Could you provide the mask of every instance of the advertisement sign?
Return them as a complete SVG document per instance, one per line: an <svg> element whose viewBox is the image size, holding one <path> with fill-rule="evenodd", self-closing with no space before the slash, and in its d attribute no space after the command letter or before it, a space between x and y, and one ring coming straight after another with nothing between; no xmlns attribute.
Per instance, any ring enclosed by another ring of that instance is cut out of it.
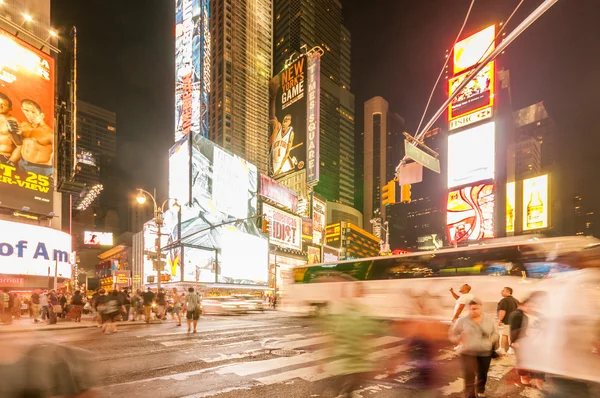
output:
<svg viewBox="0 0 600 398"><path fill-rule="evenodd" d="M495 48L495 25L492 25L483 30L472 35L456 43L453 50L453 73L456 74L475 65L480 63L486 56L492 53Z"/></svg>
<svg viewBox="0 0 600 398"><path fill-rule="evenodd" d="M120 271L114 271L113 273L115 284L119 287L126 287L130 285L130 271L118 270Z"/></svg>
<svg viewBox="0 0 600 398"><path fill-rule="evenodd" d="M182 205L190 204L190 163L189 136L186 136L173 145L169 151L169 185L168 190L169 194L169 198L177 199L178 203Z"/></svg>
<svg viewBox="0 0 600 398"><path fill-rule="evenodd" d="M64 232L45 227L0 220L0 274L24 275L53 276L56 265L59 277L71 278L71 267L69 260L71 249L71 236Z"/></svg>
<svg viewBox="0 0 600 398"><path fill-rule="evenodd" d="M286 208L295 213L298 211L298 194L287 187L279 183L275 180L263 174L260 174L260 179L259 194L265 198L270 200Z"/></svg>
<svg viewBox="0 0 600 398"><path fill-rule="evenodd" d="M494 237L494 185L490 184L482 184L451 191L448 196L447 207L447 228L449 241L456 243L469 240L480 240Z"/></svg>
<svg viewBox="0 0 600 398"><path fill-rule="evenodd" d="M307 112L306 77L308 60L306 56L302 56L270 81L269 134L269 175L277 179L282 176L305 168L307 149L306 145L307 135Z"/></svg>
<svg viewBox="0 0 600 398"><path fill-rule="evenodd" d="M494 178L495 174L495 122L489 122L455 134L448 136L448 188L469 184Z"/></svg>
<svg viewBox="0 0 600 398"><path fill-rule="evenodd" d="M437 234L428 234L428 235L417 237L417 250L428 251L435 250L439 249L443 247L443 238Z"/></svg>
<svg viewBox="0 0 600 398"><path fill-rule="evenodd" d="M113 233L104 232L100 232L84 231L84 245L97 246L113 246Z"/></svg>
<svg viewBox="0 0 600 398"><path fill-rule="evenodd" d="M516 195L515 194L515 182L508 182L506 190L506 232L514 232L515 216Z"/></svg>
<svg viewBox="0 0 600 398"><path fill-rule="evenodd" d="M335 262L339 261L340 258L339 249L327 246L323 246L323 261L324 263Z"/></svg>
<svg viewBox="0 0 600 398"><path fill-rule="evenodd" d="M54 133L54 58L0 29L0 205L14 209L28 208L31 213L47 214L53 211L52 203L55 142Z"/></svg>
<svg viewBox="0 0 600 398"><path fill-rule="evenodd" d="M452 101L448 108L448 120L451 121L456 118L464 115L477 112L489 107L493 107L494 101L494 83L495 77L494 72L495 70L493 60L481 70ZM449 96L453 94L457 88L470 73L470 71L449 80Z"/></svg>
<svg viewBox="0 0 600 398"><path fill-rule="evenodd" d="M485 120L490 119L493 115L493 109L491 106L483 109L479 111L455 118L449 122L449 131L454 130L463 127Z"/></svg>
<svg viewBox="0 0 600 398"><path fill-rule="evenodd" d="M263 203L263 212L270 224L270 243L277 246L290 249L301 250L302 246L301 236L302 226L300 217L285 212L269 205Z"/></svg>
<svg viewBox="0 0 600 398"><path fill-rule="evenodd" d="M24 285L24 278L14 277L0 277L0 286L5 287L23 287Z"/></svg>
<svg viewBox="0 0 600 398"><path fill-rule="evenodd" d="M83 164L91 166L96 166L96 160L94 155L92 152L78 148L77 153L77 163L79 164Z"/></svg>
<svg viewBox="0 0 600 398"><path fill-rule="evenodd" d="M320 148L319 144L320 136L320 53L315 53L308 57L307 80L308 91L307 106L307 183L314 184L319 181Z"/></svg>
<svg viewBox="0 0 600 398"><path fill-rule="evenodd" d="M548 188L548 175L544 175L528 179L523 181L523 231L527 231L532 230L546 228L548 227L548 211L549 207Z"/></svg>
<svg viewBox="0 0 600 398"><path fill-rule="evenodd" d="M312 209L313 231L313 244L320 245L324 243L323 238L324 240L326 221L326 203L317 198L313 196L312 201Z"/></svg>
<svg viewBox="0 0 600 398"><path fill-rule="evenodd" d="M321 262L321 251L320 247L308 246L307 245L308 259L308 264L317 264Z"/></svg>
<svg viewBox="0 0 600 398"><path fill-rule="evenodd" d="M184 136L190 134L208 137L208 113L210 86L210 53L211 39L209 27L210 10L209 5L211 0L175 0L175 86L176 90L175 95L175 141L179 141Z"/></svg>
<svg viewBox="0 0 600 398"><path fill-rule="evenodd" d="M307 241L312 242L313 238L313 220L309 218L303 217L302 218L302 239Z"/></svg>

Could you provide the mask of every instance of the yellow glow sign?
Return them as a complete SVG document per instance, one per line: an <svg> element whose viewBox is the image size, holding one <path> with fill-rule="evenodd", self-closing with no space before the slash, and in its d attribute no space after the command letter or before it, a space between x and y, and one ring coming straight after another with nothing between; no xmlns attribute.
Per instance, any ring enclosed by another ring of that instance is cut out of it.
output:
<svg viewBox="0 0 600 398"><path fill-rule="evenodd" d="M506 190L506 232L514 232L515 214L515 206L516 202L515 193L515 182L508 182Z"/></svg>
<svg viewBox="0 0 600 398"><path fill-rule="evenodd" d="M493 25L473 35L468 37L457 43L454 47L454 65L453 72L456 74L473 66L479 63L495 49L495 25Z"/></svg>
<svg viewBox="0 0 600 398"><path fill-rule="evenodd" d="M548 175L545 175L528 179L523 181L523 231L547 228L548 226L548 211L549 207L548 190Z"/></svg>

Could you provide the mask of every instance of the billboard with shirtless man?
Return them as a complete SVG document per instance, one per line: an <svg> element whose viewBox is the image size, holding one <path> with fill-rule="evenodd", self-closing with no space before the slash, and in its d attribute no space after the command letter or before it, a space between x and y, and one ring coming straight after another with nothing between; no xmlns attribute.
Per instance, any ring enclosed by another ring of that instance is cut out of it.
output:
<svg viewBox="0 0 600 398"><path fill-rule="evenodd" d="M31 213L47 214L53 211L52 203L54 158L54 61L51 56L31 46L5 31L0 29L0 206L15 209L28 208Z"/></svg>
<svg viewBox="0 0 600 398"><path fill-rule="evenodd" d="M269 146L269 176L276 178L305 168L307 150L306 145L307 106L306 83L307 67L308 61L306 56L302 56L283 71L272 79L270 83Z"/></svg>

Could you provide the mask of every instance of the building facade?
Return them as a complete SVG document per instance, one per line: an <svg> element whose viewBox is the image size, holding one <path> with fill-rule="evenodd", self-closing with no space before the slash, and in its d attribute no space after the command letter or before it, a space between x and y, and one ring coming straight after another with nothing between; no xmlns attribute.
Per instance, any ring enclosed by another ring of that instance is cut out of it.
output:
<svg viewBox="0 0 600 398"><path fill-rule="evenodd" d="M210 119L209 125L210 139L224 148L256 165L261 173L266 173L268 164L268 117L269 95L268 87L272 69L272 35L273 29L272 0L211 0L210 5L212 14L210 25L212 41Z"/></svg>
<svg viewBox="0 0 600 398"><path fill-rule="evenodd" d="M341 3L337 0L279 0L274 3L274 65L273 74L277 74L285 68L286 62L292 56L307 51L316 46L320 46L325 51L321 58L320 97L320 180L313 190L328 201L355 206L354 171L354 119L355 115L354 96L351 91L351 40L349 32L343 23ZM305 191L300 187L299 192Z"/></svg>

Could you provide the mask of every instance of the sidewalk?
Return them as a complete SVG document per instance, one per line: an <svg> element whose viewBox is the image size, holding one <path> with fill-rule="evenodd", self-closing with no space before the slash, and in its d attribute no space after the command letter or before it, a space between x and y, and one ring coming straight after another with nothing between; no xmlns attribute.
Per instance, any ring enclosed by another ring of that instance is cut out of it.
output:
<svg viewBox="0 0 600 398"><path fill-rule="evenodd" d="M47 324L47 320L34 323L33 319L26 316L18 320L13 320L13 324L0 324L0 334L7 333L32 332L37 331L48 331L59 330L80 329L93 328L97 327L97 322L94 321L90 315L84 315L81 322L75 322L72 320L59 318L57 324L51 325ZM117 322L118 327L138 325L144 325L145 321L131 321ZM159 321L152 321L151 324L159 324Z"/></svg>

